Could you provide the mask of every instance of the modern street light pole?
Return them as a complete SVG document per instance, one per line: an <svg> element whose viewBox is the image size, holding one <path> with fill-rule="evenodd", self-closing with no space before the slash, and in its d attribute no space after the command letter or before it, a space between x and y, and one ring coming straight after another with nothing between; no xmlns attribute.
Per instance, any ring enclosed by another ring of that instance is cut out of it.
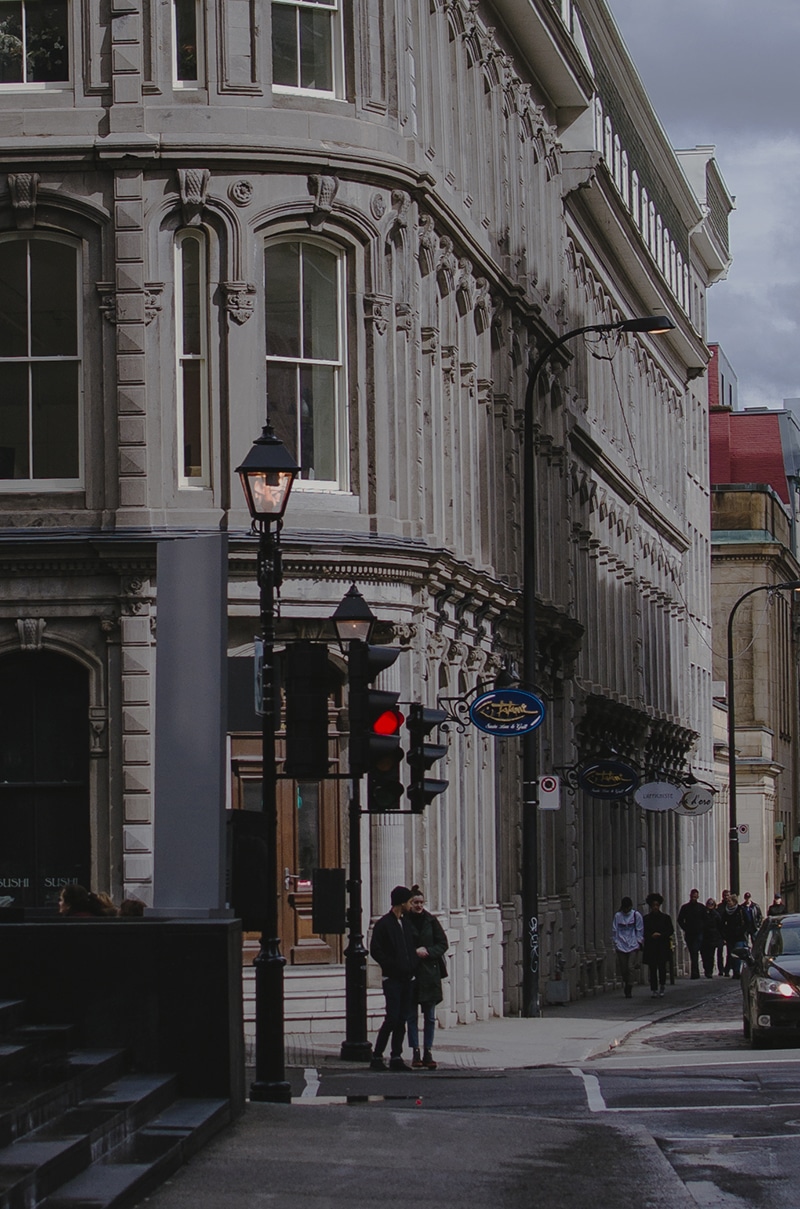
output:
<svg viewBox="0 0 800 1209"><path fill-rule="evenodd" d="M587 333L635 332L657 334L672 330L676 324L666 316L649 316L608 324L586 325L570 331L549 343L529 366L524 412L523 455L523 682L526 690L535 691L537 678L536 663L536 614L535 601L537 574L535 530L536 518L536 470L534 428L534 411L537 383L543 369L555 351L572 339ZM538 828L538 729L522 736L522 946L523 950L522 1011L524 1017L540 1016L539 893L538 877L539 857Z"/></svg>
<svg viewBox="0 0 800 1209"><path fill-rule="evenodd" d="M733 628L735 615L740 605L751 596L762 591L775 592L800 589L800 579L772 585L760 585L747 591L736 600L729 613L727 627L727 699L728 705L727 728L729 782L729 871L730 891L738 895L740 887L740 871L737 800L737 773L735 739L735 676L733 642Z"/></svg>
<svg viewBox="0 0 800 1209"><path fill-rule="evenodd" d="M361 847L361 804L360 789L363 770L351 765L351 793L349 805L349 875L347 885L349 896L347 915L348 941L344 954L345 962L346 1037L341 1046L340 1057L345 1060L369 1062L373 1049L367 1035L367 950L364 944L362 912ZM361 644L369 644L376 619L354 583L332 615L341 649L347 651L349 663Z"/></svg>
<svg viewBox="0 0 800 1209"><path fill-rule="evenodd" d="M260 594L260 615L263 643L262 766L262 811L265 819L266 867L264 874L265 898L260 949L255 961L255 1079L250 1090L250 1100L289 1103L291 1099L290 1087L285 1077L283 958L278 933L277 824L277 783L274 663L275 625L275 593L281 582L281 569L279 535L292 483L300 470L268 424L238 470L255 530L259 534L258 579Z"/></svg>

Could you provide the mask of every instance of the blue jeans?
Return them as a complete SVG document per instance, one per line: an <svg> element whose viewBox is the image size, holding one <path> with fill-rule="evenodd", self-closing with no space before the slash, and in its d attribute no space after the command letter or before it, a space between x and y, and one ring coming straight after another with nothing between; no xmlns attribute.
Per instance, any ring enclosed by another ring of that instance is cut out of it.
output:
<svg viewBox="0 0 800 1209"><path fill-rule="evenodd" d="M382 1057L390 1036L391 1040L390 1058L401 1058L407 1021L413 1002L415 984L413 979L402 980L384 976L382 985L385 1001L385 1017L378 1031L374 1049L374 1057Z"/></svg>
<svg viewBox="0 0 800 1209"><path fill-rule="evenodd" d="M419 1049L418 1012L422 1009L423 1021L423 1035L424 1041L423 1048L428 1051L432 1049L436 1025L435 1004L432 1002L415 1005L407 1020L408 1045L413 1049Z"/></svg>

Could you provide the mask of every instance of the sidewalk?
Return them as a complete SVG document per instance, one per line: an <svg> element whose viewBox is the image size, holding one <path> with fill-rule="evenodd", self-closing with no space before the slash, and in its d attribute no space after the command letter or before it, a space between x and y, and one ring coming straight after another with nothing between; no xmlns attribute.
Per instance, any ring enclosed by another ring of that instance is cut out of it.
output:
<svg viewBox="0 0 800 1209"><path fill-rule="evenodd" d="M434 1049L439 1068L505 1069L527 1067L576 1065L613 1049L637 1030L719 996L732 986L732 980L716 978L710 980L678 979L674 986L668 986L664 998L652 999L648 986L636 987L632 999L625 999L621 990L609 992L561 1006L547 1006L541 1018L493 1018L487 1021L437 1030ZM310 1068L355 1066L338 1059L344 1033L287 1034L285 1048L287 1066Z"/></svg>

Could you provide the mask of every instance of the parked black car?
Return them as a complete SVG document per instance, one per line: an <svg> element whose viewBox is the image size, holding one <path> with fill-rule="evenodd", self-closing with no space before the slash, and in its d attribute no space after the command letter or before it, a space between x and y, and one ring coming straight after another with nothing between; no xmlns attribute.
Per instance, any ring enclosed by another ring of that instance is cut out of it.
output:
<svg viewBox="0 0 800 1209"><path fill-rule="evenodd" d="M800 1044L800 914L789 914L765 919L754 939L751 953L744 960L741 975L741 985L743 1000L743 1029L753 1048L759 1048L773 1038Z"/></svg>

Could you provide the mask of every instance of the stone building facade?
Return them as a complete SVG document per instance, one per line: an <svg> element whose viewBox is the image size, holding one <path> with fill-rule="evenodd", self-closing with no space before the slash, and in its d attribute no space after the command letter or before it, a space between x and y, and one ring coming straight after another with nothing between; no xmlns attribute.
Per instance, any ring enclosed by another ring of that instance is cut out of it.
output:
<svg viewBox="0 0 800 1209"><path fill-rule="evenodd" d="M713 773L709 617L705 290L727 268L727 196L709 152L693 185L664 136L603 1L343 0L156 4L149 0L3 0L0 183L0 358L9 388L0 425L0 557L6 589L0 607L0 685L19 717L3 743L4 891L44 907L62 881L80 875L98 887L168 905L158 871L159 767L156 705L160 559L172 542L219 534L226 550L229 719L222 780L227 806L248 806L258 785L258 746L245 698L258 615L254 542L234 471L267 417L303 467L286 515L280 641L331 641L330 614L354 581L404 655L385 677L405 700L458 701L520 663L521 543L537 541L542 767L564 776L564 808L541 821L543 974L564 970L574 993L614 978L606 933L618 897L659 888L675 906L684 879L717 872L711 824L588 798L573 782L583 761L611 749L652 777ZM456 725L449 736L448 789L421 818L377 816L363 823L368 912L381 913L393 883L419 881L450 934L453 958L442 1022L480 1018L519 1007L520 773L517 747ZM337 964L341 942L310 931L309 869L342 864L347 847L341 782L283 782L281 802L282 938L290 962ZM537 533L521 532L522 410L529 358L565 330L657 312L673 317L669 335L576 340L552 359L536 405ZM343 666L331 644L331 759L346 769ZM190 627L193 599L179 604Z"/></svg>

